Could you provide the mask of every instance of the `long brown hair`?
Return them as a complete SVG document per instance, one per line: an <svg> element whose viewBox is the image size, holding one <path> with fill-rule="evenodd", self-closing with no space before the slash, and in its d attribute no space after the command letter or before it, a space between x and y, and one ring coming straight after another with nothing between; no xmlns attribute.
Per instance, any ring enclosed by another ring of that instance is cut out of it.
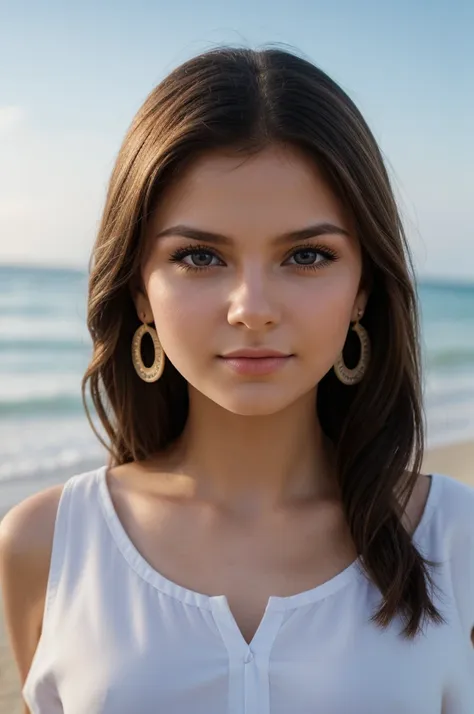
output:
<svg viewBox="0 0 474 714"><path fill-rule="evenodd" d="M110 181L102 219L91 258L87 323L93 342L93 356L82 383L83 401L91 426L109 451L112 465L143 460L165 448L182 433L188 414L187 383L168 360L161 380L152 384L143 382L134 371L131 358L131 340L139 324L130 289L137 277L144 250L147 221L165 187L199 154L212 149L232 149L246 155L275 143L302 148L317 164L354 219L371 290L363 322L372 339L373 355L367 375L359 385L348 387L339 382L331 369L318 386L317 408L322 428L335 445L342 498L347 521L364 570L383 595L383 603L371 620L384 628L398 615L404 619L403 636L414 638L426 618L438 624L445 621L430 598L429 587L436 587L428 568L438 565L422 557L400 520L421 470L424 433L421 399L417 304L412 265L403 228L382 156L372 133L352 100L330 77L307 60L278 47L258 50L224 47L206 52L180 65L151 92L133 120L120 149ZM105 443L94 427L85 398L89 383L92 402L111 443ZM144 361L151 363L150 345L144 344ZM350 363L352 347L348 336L347 359Z"/></svg>

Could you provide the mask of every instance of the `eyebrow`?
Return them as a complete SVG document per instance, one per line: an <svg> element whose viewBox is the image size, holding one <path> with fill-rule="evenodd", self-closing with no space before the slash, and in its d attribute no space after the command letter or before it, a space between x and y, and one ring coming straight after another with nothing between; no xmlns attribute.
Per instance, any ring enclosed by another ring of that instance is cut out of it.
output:
<svg viewBox="0 0 474 714"><path fill-rule="evenodd" d="M304 240L322 235L335 234L350 237L350 233L341 227L328 222L324 222L308 226L305 228L281 234L274 239L275 244L289 243ZM194 240L224 245L229 245L233 243L231 238L222 234L199 229L181 224L164 229L154 237L159 238L171 235L177 235Z"/></svg>

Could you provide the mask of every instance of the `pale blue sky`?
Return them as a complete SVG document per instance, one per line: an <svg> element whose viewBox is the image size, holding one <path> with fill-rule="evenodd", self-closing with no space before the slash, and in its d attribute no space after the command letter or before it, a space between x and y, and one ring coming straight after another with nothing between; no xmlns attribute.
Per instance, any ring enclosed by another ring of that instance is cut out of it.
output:
<svg viewBox="0 0 474 714"><path fill-rule="evenodd" d="M255 47L282 42L308 57L340 83L361 109L387 157L420 274L474 279L474 2L470 0L291 0L240 0L234 3L212 0L148 0L64 3L57 0L0 0L0 262L47 263L86 266L113 162L129 122L151 89L173 68L195 54L222 43Z"/></svg>

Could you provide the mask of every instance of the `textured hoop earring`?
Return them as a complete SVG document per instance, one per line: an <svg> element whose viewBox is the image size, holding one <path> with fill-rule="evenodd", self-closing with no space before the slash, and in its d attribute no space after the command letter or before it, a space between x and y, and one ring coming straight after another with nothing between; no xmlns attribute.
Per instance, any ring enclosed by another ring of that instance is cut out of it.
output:
<svg viewBox="0 0 474 714"><path fill-rule="evenodd" d="M359 362L354 368L350 369L345 364L342 352L339 356L334 366L334 371L338 379L345 385L353 385L359 383L363 379L370 361L371 346L369 337L365 328L358 321L352 326L352 330L358 335L361 350Z"/></svg>
<svg viewBox="0 0 474 714"><path fill-rule="evenodd" d="M165 360L165 355L157 334L156 330L148 325L144 322L135 332L132 342L132 359L134 367L139 377L144 381L150 383L159 380L163 373ZM141 351L141 345L142 339L145 333L150 334L154 347L154 359L153 363L150 367L146 367L142 360Z"/></svg>

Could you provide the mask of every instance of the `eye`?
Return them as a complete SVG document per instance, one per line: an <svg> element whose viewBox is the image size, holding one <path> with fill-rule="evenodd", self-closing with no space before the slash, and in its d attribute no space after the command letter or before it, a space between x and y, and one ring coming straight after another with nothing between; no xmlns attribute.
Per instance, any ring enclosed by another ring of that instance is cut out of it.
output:
<svg viewBox="0 0 474 714"><path fill-rule="evenodd" d="M319 251L312 249L302 249L304 250L299 250L290 257L295 259L296 264L301 265L311 265L326 259Z"/></svg>
<svg viewBox="0 0 474 714"><path fill-rule="evenodd" d="M211 250L204 246L186 246L175 251L169 256L169 261L176 264L181 268L185 270L192 270L196 271L223 265L222 260Z"/></svg>
<svg viewBox="0 0 474 714"><path fill-rule="evenodd" d="M213 254L203 250L196 250L182 257L182 262L193 267L208 267L213 266L213 260L218 261L214 264L219 264L218 258Z"/></svg>
<svg viewBox="0 0 474 714"><path fill-rule="evenodd" d="M301 268L318 268L323 267L329 263L335 261L339 258L334 251L328 248L315 246L307 246L301 247L293 251L286 262Z"/></svg>

